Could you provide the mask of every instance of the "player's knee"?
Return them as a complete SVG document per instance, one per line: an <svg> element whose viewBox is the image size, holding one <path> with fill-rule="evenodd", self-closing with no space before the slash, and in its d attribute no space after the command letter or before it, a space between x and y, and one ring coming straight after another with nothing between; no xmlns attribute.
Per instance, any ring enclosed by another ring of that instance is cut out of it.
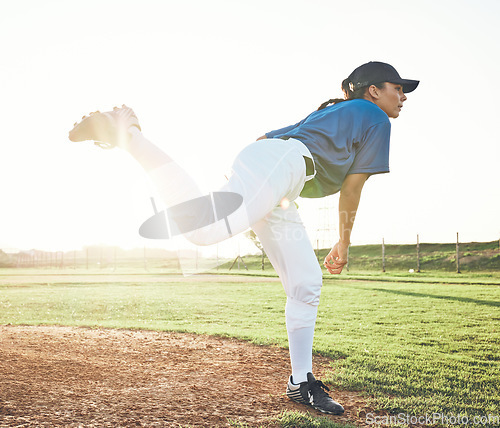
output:
<svg viewBox="0 0 500 428"><path fill-rule="evenodd" d="M289 284L286 287L288 297L303 303L313 305L318 305L320 297L322 285L322 272L320 267L318 265L317 269L312 269L308 270L300 277L297 275L291 279Z"/></svg>
<svg viewBox="0 0 500 428"><path fill-rule="evenodd" d="M193 244L199 246L207 246L211 245L216 244L230 237L226 229L222 227L217 223L213 224L184 234L183 235L186 239Z"/></svg>
<svg viewBox="0 0 500 428"><path fill-rule="evenodd" d="M188 241L195 245L200 246L207 246L213 244L212 239L210 239L210 234L205 233L201 233L203 232L199 230L193 232L187 233L183 235Z"/></svg>
<svg viewBox="0 0 500 428"><path fill-rule="evenodd" d="M304 328L314 327L317 315L318 305L316 304L305 303L288 297L286 307L286 320L287 330L290 332Z"/></svg>

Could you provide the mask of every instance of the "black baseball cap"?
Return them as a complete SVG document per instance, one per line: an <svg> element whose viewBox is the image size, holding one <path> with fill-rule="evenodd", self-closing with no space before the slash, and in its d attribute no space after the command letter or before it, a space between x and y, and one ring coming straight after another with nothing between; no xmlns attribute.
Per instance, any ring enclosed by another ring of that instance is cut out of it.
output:
<svg viewBox="0 0 500 428"><path fill-rule="evenodd" d="M354 91L364 87L379 83L386 82L402 85L404 94L414 91L420 82L416 80L402 79L394 67L386 63L371 61L356 68L348 77L350 89Z"/></svg>

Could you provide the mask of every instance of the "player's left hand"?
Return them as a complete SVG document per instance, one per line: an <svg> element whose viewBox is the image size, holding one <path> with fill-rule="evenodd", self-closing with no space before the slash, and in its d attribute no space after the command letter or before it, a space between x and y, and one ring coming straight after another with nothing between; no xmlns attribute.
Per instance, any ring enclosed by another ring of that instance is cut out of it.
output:
<svg viewBox="0 0 500 428"><path fill-rule="evenodd" d="M347 253L349 245L340 241L335 244L335 245L329 253L325 258L324 263L324 267L332 274L340 274L347 263Z"/></svg>

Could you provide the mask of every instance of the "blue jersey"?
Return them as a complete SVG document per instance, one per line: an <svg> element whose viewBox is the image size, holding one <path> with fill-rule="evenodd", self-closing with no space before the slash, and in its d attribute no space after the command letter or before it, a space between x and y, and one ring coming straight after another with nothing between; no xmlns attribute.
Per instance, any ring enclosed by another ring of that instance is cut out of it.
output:
<svg viewBox="0 0 500 428"><path fill-rule="evenodd" d="M314 179L307 182L301 194L302 197L316 198L333 194L339 191L345 178L349 174L361 173L376 174L389 172L389 148L391 124L386 113L375 104L367 100L357 99L339 103L314 112L297 124L266 133L267 138L277 138L285 136L299 140L306 145L313 156L316 168L316 175Z"/></svg>

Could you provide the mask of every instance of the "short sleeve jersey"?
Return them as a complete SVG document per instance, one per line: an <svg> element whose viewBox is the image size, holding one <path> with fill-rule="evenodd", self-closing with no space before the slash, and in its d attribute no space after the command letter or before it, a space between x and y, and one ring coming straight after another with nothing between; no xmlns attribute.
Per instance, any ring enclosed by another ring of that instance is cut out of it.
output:
<svg viewBox="0 0 500 428"><path fill-rule="evenodd" d="M301 194L302 197L316 198L331 195L339 191L346 176L350 174L361 173L376 174L389 172L389 149L391 124L386 113L375 104L367 100L357 99L339 103L314 112L298 123L294 125L266 133L267 138L277 138L285 136L299 140L309 149L315 162L316 172L314 179L307 182Z"/></svg>

